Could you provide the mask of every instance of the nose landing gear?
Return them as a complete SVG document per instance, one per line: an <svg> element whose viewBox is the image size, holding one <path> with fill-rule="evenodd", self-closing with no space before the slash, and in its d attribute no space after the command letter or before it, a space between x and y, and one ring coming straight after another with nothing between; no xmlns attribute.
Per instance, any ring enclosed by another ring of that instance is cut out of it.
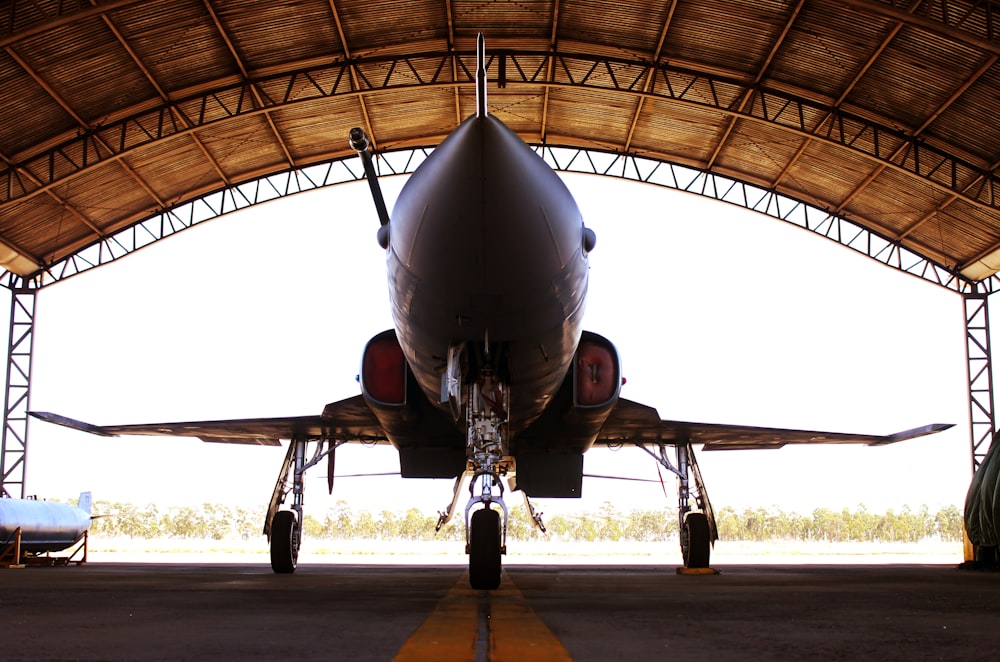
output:
<svg viewBox="0 0 1000 662"><path fill-rule="evenodd" d="M508 509L503 500L503 486L500 477L507 474L513 461L505 452L504 432L506 423L507 393L503 385L486 373L472 385L467 410L467 454L473 475L470 487L470 498L465 510L466 538L466 551L469 555L470 586L477 590L495 590L500 586L502 570L501 556L506 553L506 537L508 521ZM503 515L493 508L493 504L498 504ZM495 487L499 489L499 494L492 493ZM472 511L479 503L483 507Z"/></svg>
<svg viewBox="0 0 1000 662"><path fill-rule="evenodd" d="M500 586L502 569L501 556L505 551L501 530L501 520L499 512L487 507L475 511L472 515L471 522L468 528L468 543L470 586L477 590L495 590Z"/></svg>

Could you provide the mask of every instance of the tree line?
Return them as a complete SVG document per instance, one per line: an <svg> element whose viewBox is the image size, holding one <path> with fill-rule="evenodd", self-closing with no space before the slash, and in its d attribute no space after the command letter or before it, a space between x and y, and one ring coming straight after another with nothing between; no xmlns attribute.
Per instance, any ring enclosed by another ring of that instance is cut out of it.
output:
<svg viewBox="0 0 1000 662"><path fill-rule="evenodd" d="M716 517L721 540L742 541L791 540L833 542L915 542L932 539L950 542L962 541L962 514L954 504L932 513L926 505L914 510L905 505L899 512L871 513L861 504L855 509L817 509L807 516L775 507L738 510L727 506L717 510ZM229 539L252 539L262 534L264 510L209 504L198 506L173 506L162 509L153 504L140 507L130 503L96 501L94 512L103 516L95 520L90 531L96 535L136 538ZM461 510L435 535L436 515L428 515L414 507L404 512L355 510L342 500L318 515L307 514L304 521L304 536L317 539L418 540L464 540ZM676 511L665 508L622 512L607 501L597 512L544 517L549 538L562 541L632 541L647 542L677 539ZM517 542L539 536L523 505L511 508L507 537Z"/></svg>

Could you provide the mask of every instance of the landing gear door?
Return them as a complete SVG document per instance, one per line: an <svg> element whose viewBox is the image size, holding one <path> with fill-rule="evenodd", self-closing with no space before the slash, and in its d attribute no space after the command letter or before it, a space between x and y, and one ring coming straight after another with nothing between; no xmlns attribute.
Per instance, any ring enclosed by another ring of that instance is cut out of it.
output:
<svg viewBox="0 0 1000 662"><path fill-rule="evenodd" d="M263 531L269 542L271 538L271 527L273 518L275 514L284 500L285 492L285 488L294 458L295 443L290 441L286 455L281 467L269 504L265 519Z"/></svg>

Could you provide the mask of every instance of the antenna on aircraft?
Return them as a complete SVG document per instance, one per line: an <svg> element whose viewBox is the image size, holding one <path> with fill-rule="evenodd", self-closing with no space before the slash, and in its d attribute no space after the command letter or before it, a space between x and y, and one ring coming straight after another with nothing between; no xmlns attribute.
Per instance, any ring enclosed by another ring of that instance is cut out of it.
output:
<svg viewBox="0 0 1000 662"><path fill-rule="evenodd" d="M483 34L479 33L477 37L477 57L476 80L476 87L477 117L482 118L488 116L487 105L487 82L486 71L485 42Z"/></svg>

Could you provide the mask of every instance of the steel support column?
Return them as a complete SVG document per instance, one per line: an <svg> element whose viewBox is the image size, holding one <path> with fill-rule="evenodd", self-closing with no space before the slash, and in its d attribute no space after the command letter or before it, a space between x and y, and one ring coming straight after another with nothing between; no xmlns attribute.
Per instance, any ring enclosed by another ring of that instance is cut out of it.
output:
<svg viewBox="0 0 1000 662"><path fill-rule="evenodd" d="M4 497L25 498L25 475L28 438L28 415L36 290L32 289L14 289L11 294L5 401L2 440L2 452L0 458L0 493Z"/></svg>
<svg viewBox="0 0 1000 662"><path fill-rule="evenodd" d="M984 458L994 434L995 424L988 299L988 294L979 292L977 287L971 292L964 293L964 300L967 346L967 361L969 390L971 445L973 465L974 470L978 469Z"/></svg>

